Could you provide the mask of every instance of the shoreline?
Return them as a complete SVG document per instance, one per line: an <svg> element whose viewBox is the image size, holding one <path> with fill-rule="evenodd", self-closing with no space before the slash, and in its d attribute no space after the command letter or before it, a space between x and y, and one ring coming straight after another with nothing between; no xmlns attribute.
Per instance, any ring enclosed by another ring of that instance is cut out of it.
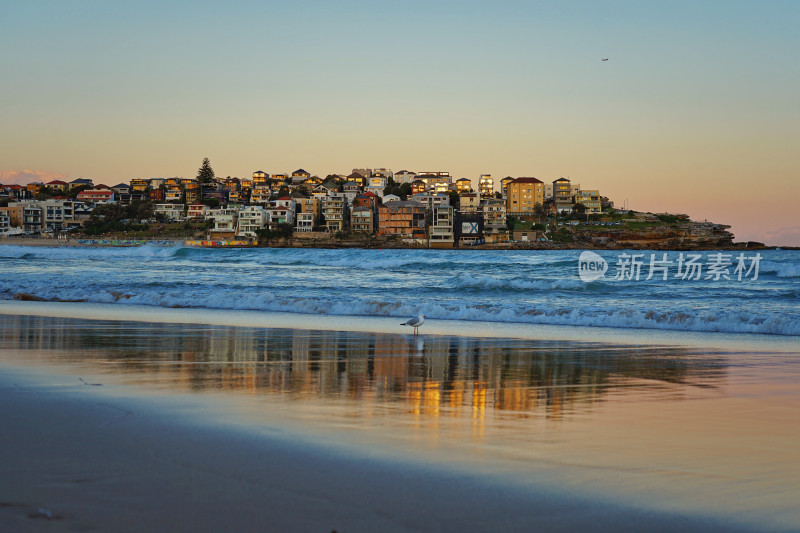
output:
<svg viewBox="0 0 800 533"><path fill-rule="evenodd" d="M728 246L663 247L653 246L604 246L528 243L520 242L444 248L410 244L376 241L368 244L343 241L322 244L318 242L294 241L295 242L264 245L256 244L242 248L285 248L308 249L402 249L425 250L493 250L497 251L514 250L561 250L621 251L625 250L680 251L700 251L787 250L800 250L800 247L790 247L769 245L759 246L748 246L748 242L738 243ZM103 247L116 248L142 246L143 244L122 245L113 243L116 239L71 238L67 240L52 238L42 238L38 239L9 237L0 237L0 245L32 246L37 247ZM172 240L172 245L159 245L166 247L171 246L204 249L225 249L236 248L232 246L187 246L184 241L192 239L130 239L161 243ZM95 240L96 244L81 243L77 240ZM102 242L108 240L107 244Z"/></svg>
<svg viewBox="0 0 800 533"><path fill-rule="evenodd" d="M72 318L100 321L194 324L273 329L297 329L397 334L403 336L410 335L410 331L398 324L398 317L373 317L354 315L317 315L300 313L270 312L228 309L221 313L217 309L156 307L143 305L84 302L63 302L0 300L0 315L39 316L61 318ZM628 345L663 345L705 347L758 350L766 349L777 352L798 352L796 335L787 335L669 330L590 326L577 326L500 322L480 322L461 320L426 319L421 336L443 336L528 339L537 340L562 340L590 343L608 343Z"/></svg>

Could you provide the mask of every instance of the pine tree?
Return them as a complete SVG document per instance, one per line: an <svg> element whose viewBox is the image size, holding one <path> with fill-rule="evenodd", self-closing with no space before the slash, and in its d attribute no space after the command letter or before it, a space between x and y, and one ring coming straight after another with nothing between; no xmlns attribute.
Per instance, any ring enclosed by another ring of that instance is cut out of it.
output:
<svg viewBox="0 0 800 533"><path fill-rule="evenodd" d="M209 183L214 180L215 174L212 168L211 168L209 159L206 157L203 161L201 166L198 171L197 179L199 183L204 184Z"/></svg>

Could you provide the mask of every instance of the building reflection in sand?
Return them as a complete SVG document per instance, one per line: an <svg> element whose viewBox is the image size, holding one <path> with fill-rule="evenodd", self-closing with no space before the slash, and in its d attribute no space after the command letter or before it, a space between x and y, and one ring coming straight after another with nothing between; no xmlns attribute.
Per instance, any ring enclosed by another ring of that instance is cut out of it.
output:
<svg viewBox="0 0 800 533"><path fill-rule="evenodd" d="M239 328L208 325L97 321L29 316L6 316L0 325L0 357L25 352L26 360L49 364L80 365L81 369L126 383L191 391L237 391L282 397L285 401L358 401L361 415L389 404L401 407L407 413L423 417L466 416L480 420L487 412L508 417L542 416L555 421L593 408L597 403L636 392L637 399L680 400L688 396L712 393L722 385L726 372L726 359L722 355L676 347L623 346L595 343L439 336L419 336L335 331Z"/></svg>

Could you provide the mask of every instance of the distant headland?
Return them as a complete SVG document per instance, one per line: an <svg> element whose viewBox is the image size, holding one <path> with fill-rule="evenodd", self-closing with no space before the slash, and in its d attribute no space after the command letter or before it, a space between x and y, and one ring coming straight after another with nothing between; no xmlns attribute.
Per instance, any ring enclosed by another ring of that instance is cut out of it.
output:
<svg viewBox="0 0 800 533"><path fill-rule="evenodd" d="M547 183L535 177L505 177L496 182L489 173L479 176L477 190L469 178L454 179L448 172L377 169L354 169L349 175L329 174L324 179L297 168L293 173L271 174L258 170L250 178L216 177L208 159L204 159L196 178L138 178L111 187L88 179L42 183L0 185L0 235L11 242L56 240L59 244L132 245L143 242L208 246L234 246L503 249L618 249L623 248L688 249L766 248L761 242L736 243L728 225L690 220L687 215L643 212L618 207L598 189L589 189L562 177Z"/></svg>

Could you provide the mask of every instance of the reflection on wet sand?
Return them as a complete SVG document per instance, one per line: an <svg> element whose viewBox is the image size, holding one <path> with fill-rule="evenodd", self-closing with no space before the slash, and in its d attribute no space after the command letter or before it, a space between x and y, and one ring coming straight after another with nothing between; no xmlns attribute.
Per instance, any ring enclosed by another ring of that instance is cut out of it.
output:
<svg viewBox="0 0 800 533"><path fill-rule="evenodd" d="M64 375L83 376L91 383L137 385L129 390L189 393L197 409L186 413L215 421L214 414L250 431L277 429L366 454L375 453L387 458L404 457L495 476L517 483L544 483L573 492L585 491L627 504L731 517L735 516L760 530L800 528L797 481L800 474L800 359L796 353L719 350L657 345L618 345L588 342L412 335L88 320L6 315L0 321L0 363L44 366Z"/></svg>
<svg viewBox="0 0 800 533"><path fill-rule="evenodd" d="M542 415L553 421L591 408L608 397L635 390L665 400L710 393L722 386L727 371L724 356L676 347L621 346L587 343L437 336L417 338L393 334L323 331L241 328L203 325L108 322L29 316L6 316L0 328L0 348L7 353L22 350L36 354L40 362L76 365L91 372L123 376L122 382L195 391L238 391L282 396L293 401L330 398L368 403L400 403L408 413L432 417L446 415L482 418L487 410L510 418Z"/></svg>

